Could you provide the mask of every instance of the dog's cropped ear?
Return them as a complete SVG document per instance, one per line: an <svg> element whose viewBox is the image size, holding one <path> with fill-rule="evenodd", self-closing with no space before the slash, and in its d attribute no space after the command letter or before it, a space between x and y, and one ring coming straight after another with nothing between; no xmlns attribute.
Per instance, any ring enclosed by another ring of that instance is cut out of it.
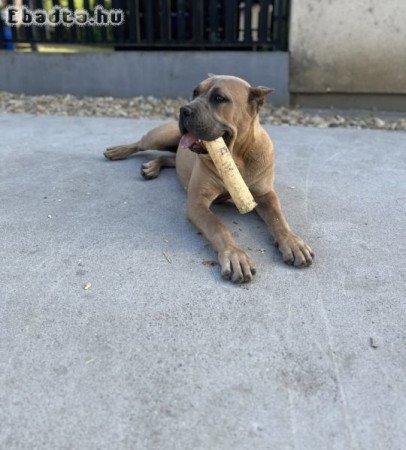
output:
<svg viewBox="0 0 406 450"><path fill-rule="evenodd" d="M207 75L209 79L210 78L217 76L216 75L212 73L208 73Z"/></svg>
<svg viewBox="0 0 406 450"><path fill-rule="evenodd" d="M251 87L250 90L249 97L249 101L254 101L257 105L259 107L263 105L265 97L274 91L274 89L266 87L260 86L256 87Z"/></svg>

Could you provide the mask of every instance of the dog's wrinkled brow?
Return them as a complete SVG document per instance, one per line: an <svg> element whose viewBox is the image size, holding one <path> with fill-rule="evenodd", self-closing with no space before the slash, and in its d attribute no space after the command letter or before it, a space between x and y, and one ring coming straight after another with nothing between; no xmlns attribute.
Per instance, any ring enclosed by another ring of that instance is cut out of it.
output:
<svg viewBox="0 0 406 450"><path fill-rule="evenodd" d="M212 99L216 97L216 96L220 96L222 97L228 101L230 101L230 99L229 95L224 92L220 87L215 87L209 91L210 97Z"/></svg>
<svg viewBox="0 0 406 450"><path fill-rule="evenodd" d="M228 96L218 87L214 87L211 91L211 95L219 95L224 97Z"/></svg>

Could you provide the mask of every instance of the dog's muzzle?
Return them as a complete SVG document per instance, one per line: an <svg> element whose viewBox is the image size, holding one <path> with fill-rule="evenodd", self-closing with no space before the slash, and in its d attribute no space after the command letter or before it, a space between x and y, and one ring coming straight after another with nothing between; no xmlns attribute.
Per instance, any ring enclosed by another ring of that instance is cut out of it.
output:
<svg viewBox="0 0 406 450"><path fill-rule="evenodd" d="M200 139L192 133L189 132L187 128L188 122L193 119L194 111L190 106L187 105L180 108L179 123L179 127L182 134L181 139L179 143L180 147L187 148L196 153L201 154L206 154L208 153Z"/></svg>
<svg viewBox="0 0 406 450"><path fill-rule="evenodd" d="M202 119L202 113L189 105L186 105L180 108L179 121L179 128L182 135L179 145L183 148L187 148L196 153L201 154L206 154L208 153L204 146L202 141L211 141L220 137L223 137L227 146L231 143L232 137L231 133L225 125L222 125L215 121L212 116L208 117L204 122Z"/></svg>

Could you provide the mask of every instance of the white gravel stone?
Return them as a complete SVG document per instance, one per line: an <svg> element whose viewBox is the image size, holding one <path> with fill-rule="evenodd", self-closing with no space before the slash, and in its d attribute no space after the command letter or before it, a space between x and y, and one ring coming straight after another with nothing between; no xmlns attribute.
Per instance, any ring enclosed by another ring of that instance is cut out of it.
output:
<svg viewBox="0 0 406 450"><path fill-rule="evenodd" d="M96 97L78 97L71 95L48 95L32 96L21 94L16 94L0 91L0 112L13 113L25 113L39 115L86 116L96 116L142 118L176 118L180 107L189 101L184 98L171 99L165 98L159 99L151 96L145 97L138 96L130 98ZM265 104L261 112L261 119L263 123L269 123L275 125L292 125L311 126L323 128L328 127L346 127L397 130L406 131L406 119L400 118L384 119L378 116L379 112L372 112L367 116L354 117L352 113L342 113L338 114L332 110L327 110L322 114L309 112L298 108L275 107L269 104Z"/></svg>

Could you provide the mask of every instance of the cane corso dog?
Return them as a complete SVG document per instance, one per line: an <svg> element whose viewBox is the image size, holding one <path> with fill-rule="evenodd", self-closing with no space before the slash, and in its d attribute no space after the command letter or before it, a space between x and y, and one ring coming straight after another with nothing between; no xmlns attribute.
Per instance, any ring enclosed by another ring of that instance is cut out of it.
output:
<svg viewBox="0 0 406 450"><path fill-rule="evenodd" d="M265 98L273 90L265 87L251 87L245 80L232 76L210 75L193 90L193 100L180 109L178 122L168 123L151 130L136 143L108 148L104 154L109 160L118 160L148 149L165 150L176 150L176 157L160 157L152 160L142 166L141 173L147 179L157 178L162 167L175 167L180 181L187 192L187 217L210 242L217 254L222 276L236 283L250 282L255 274L255 267L250 256L238 246L229 231L210 209L211 203L229 200L230 197L211 159L202 145L201 140L208 141L223 137L242 176L258 204L256 210L267 226L286 263L298 267L305 267L311 265L314 255L312 249L291 230L282 212L279 200L274 190L274 151L272 142L259 120L259 110Z"/></svg>

